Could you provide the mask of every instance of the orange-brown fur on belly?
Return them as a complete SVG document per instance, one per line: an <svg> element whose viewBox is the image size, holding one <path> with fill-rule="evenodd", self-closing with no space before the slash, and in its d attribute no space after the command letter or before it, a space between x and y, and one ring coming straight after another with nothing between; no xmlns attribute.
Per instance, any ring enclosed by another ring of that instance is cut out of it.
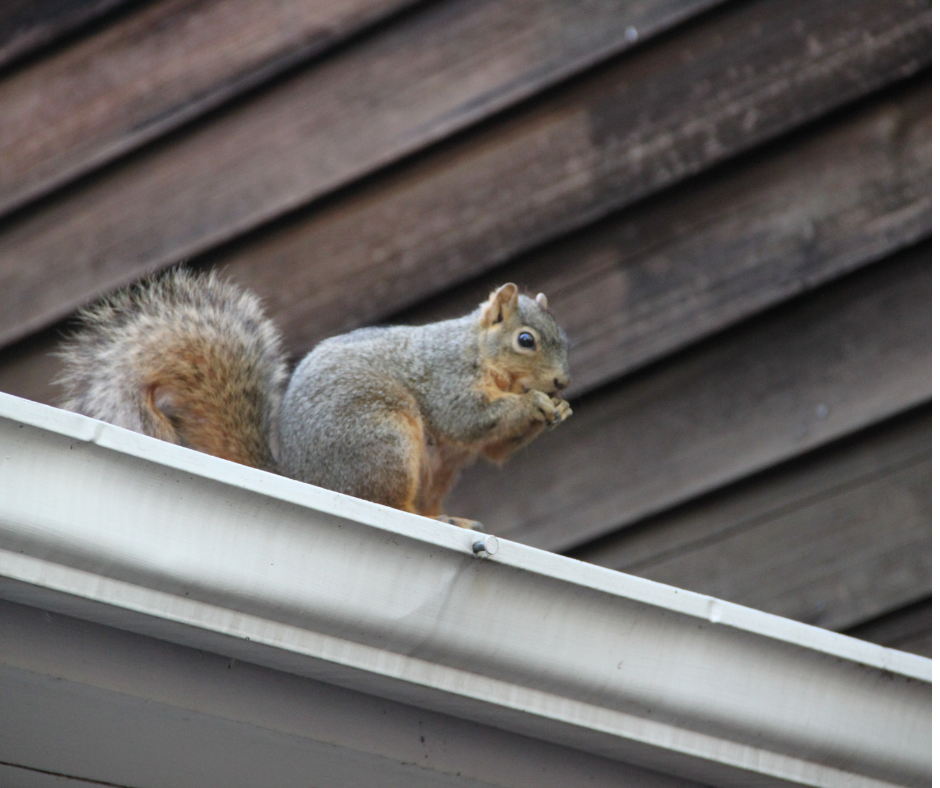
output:
<svg viewBox="0 0 940 788"><path fill-rule="evenodd" d="M405 470L407 481L407 488L402 491L402 499L395 506L411 513L424 514L419 507L419 492L422 486L422 479L426 472L427 462L425 446L425 433L423 421L419 416L409 413L399 412L397 415L400 427L408 447L405 452L404 461L406 465Z"/></svg>
<svg viewBox="0 0 940 788"><path fill-rule="evenodd" d="M409 448L404 459L408 488L402 491L402 497L395 507L424 516L436 517L442 513L442 502L460 471L474 457L474 452L457 446L430 435L421 417L411 413L399 412L396 417Z"/></svg>

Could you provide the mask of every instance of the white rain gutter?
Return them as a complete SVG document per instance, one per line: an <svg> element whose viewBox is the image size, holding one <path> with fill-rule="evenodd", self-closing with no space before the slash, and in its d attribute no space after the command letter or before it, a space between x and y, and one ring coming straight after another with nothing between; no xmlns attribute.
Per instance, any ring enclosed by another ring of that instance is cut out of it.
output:
<svg viewBox="0 0 940 788"><path fill-rule="evenodd" d="M931 661L717 600L502 540L491 558L474 556L479 535L173 446L73 414L0 393L0 596L433 710L717 786L928 786L931 776L930 723Z"/></svg>

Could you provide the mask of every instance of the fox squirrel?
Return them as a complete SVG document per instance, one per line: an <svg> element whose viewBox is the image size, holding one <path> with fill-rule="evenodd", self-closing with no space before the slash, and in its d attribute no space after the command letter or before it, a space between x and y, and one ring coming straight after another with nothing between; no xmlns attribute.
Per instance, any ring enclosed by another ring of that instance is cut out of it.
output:
<svg viewBox="0 0 940 788"><path fill-rule="evenodd" d="M347 494L466 527L478 527L477 522L441 515L442 501L461 470L480 456L500 464L544 430L571 416L569 404L555 395L570 382L565 334L548 311L547 297L527 298L512 283L501 286L476 311L464 317L425 325L359 329L319 343L289 376L279 333L263 312L258 298L213 274L198 274L176 268L112 295L79 314L83 326L61 349L65 370L57 380L67 391L62 407L180 445Z"/></svg>

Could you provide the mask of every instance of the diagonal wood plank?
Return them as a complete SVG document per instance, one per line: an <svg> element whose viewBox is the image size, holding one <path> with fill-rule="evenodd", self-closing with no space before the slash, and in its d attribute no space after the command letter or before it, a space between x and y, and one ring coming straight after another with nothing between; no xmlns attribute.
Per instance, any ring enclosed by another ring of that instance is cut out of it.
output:
<svg viewBox="0 0 940 788"><path fill-rule="evenodd" d="M926 401L930 395L930 245L922 244L731 330L574 405L575 417L515 458L505 472L478 465L459 484L447 504L450 511L482 521L492 532L545 549L566 550L808 451Z"/></svg>
<svg viewBox="0 0 940 788"><path fill-rule="evenodd" d="M66 331L64 324L60 324L23 340L0 351L0 390L21 397L46 404L57 404L62 398L62 391L51 383L63 370L55 353Z"/></svg>
<svg viewBox="0 0 940 788"><path fill-rule="evenodd" d="M927 407L889 423L624 530L574 552L573 557L828 628L846 629L919 599L931 591L930 540L930 467L931 417Z"/></svg>
<svg viewBox="0 0 940 788"><path fill-rule="evenodd" d="M0 68L4 68L19 59L115 9L140 0L5 0L0 6Z"/></svg>
<svg viewBox="0 0 940 788"><path fill-rule="evenodd" d="M847 630L845 634L892 648L912 652L932 659L932 597L886 614L875 619Z"/></svg>
<svg viewBox="0 0 940 788"><path fill-rule="evenodd" d="M25 335L106 290L226 240L446 136L634 43L625 33L625 24L637 30L638 41L719 0L562 0L478 1L425 3L382 31L187 129L9 221L0 234L0 344Z"/></svg>
<svg viewBox="0 0 940 788"><path fill-rule="evenodd" d="M728 6L576 83L556 95L350 195L211 258L262 294L299 349L326 335L384 317L617 209L912 71L929 59L929 14L925 4L756 2Z"/></svg>
<svg viewBox="0 0 940 788"><path fill-rule="evenodd" d="M641 576L828 628L842 629L919 598L931 591L930 538L930 461L926 456L918 462L870 480L863 485L837 491L820 501L749 529L664 560L637 572Z"/></svg>
<svg viewBox="0 0 940 788"><path fill-rule="evenodd" d="M891 92L829 122L670 191L524 257L394 318L403 322L426 323L467 313L494 287L508 280L549 295L552 308L571 339L571 362L574 380L568 395L577 396L757 312L928 236L931 228L931 88L929 80L918 80L905 90Z"/></svg>
<svg viewBox="0 0 940 788"><path fill-rule="evenodd" d="M310 58L380 18L412 4L416 0L285 0L274 4L260 0L160 0L0 82L0 214L5 213L195 117L305 59Z"/></svg>
<svg viewBox="0 0 940 788"><path fill-rule="evenodd" d="M907 89L872 101L826 124L727 166L494 271L489 279L474 281L400 316L406 322L426 322L468 312L492 285L511 280L550 294L553 308L572 340L573 393L583 392L784 299L880 257L923 236L930 229L930 95L928 82L916 82ZM49 403L56 397L49 384L58 371L55 359L49 356L57 340L55 333L42 335L0 353L0 390Z"/></svg>

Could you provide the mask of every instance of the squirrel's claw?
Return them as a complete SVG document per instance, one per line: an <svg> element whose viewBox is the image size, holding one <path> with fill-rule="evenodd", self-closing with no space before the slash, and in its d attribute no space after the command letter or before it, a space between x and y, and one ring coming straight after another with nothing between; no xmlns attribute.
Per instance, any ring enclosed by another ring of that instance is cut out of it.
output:
<svg viewBox="0 0 940 788"><path fill-rule="evenodd" d="M555 407L554 418L549 421L549 429L553 429L559 424L574 414L569 402L553 396L552 401Z"/></svg>

